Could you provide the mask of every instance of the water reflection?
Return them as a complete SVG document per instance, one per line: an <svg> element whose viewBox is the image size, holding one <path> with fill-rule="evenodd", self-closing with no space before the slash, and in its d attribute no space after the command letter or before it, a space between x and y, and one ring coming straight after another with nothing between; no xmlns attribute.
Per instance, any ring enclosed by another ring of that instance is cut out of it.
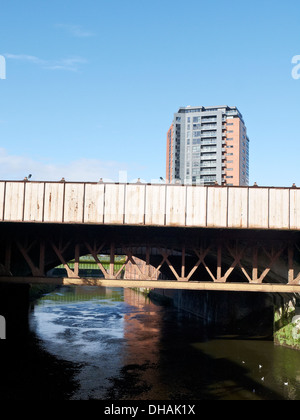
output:
<svg viewBox="0 0 300 420"><path fill-rule="evenodd" d="M75 399L103 398L109 385L109 377L122 367L120 360L123 352L124 334L124 314L131 308L123 300L123 289L87 288L62 288L58 293L54 292L39 300L31 317L31 327L42 341L43 348L58 358L77 364L81 364L81 368L76 378L79 390L71 397Z"/></svg>
<svg viewBox="0 0 300 420"><path fill-rule="evenodd" d="M69 399L135 399L139 400L214 399L300 399L300 353L290 349L275 347L272 342L256 339L243 340L238 337L220 337L213 339L207 339L206 331L200 320L186 313L179 312L171 307L164 307L152 302L141 294L129 289L65 288L44 297L34 308L31 318L31 330L39 337L42 348L62 362L69 362L79 367L75 373L74 380L77 385Z"/></svg>

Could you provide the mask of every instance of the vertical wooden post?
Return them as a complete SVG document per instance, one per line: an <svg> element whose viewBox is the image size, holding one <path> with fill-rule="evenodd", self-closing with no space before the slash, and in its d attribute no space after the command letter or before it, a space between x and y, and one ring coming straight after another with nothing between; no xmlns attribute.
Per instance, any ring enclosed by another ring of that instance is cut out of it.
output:
<svg viewBox="0 0 300 420"><path fill-rule="evenodd" d="M80 245L77 243L76 242L75 249L75 258L74 269L74 273L76 277L79 276L79 266L80 250Z"/></svg>
<svg viewBox="0 0 300 420"><path fill-rule="evenodd" d="M182 256L181 273L181 280L185 280L185 263L186 249L184 245L183 244L182 251Z"/></svg>
<svg viewBox="0 0 300 420"><path fill-rule="evenodd" d="M289 244L288 251L288 264L289 268L288 269L288 282L289 284L293 284L294 280L294 249L293 244Z"/></svg>
<svg viewBox="0 0 300 420"><path fill-rule="evenodd" d="M217 279L219 281L221 281L222 277L222 246L220 240L217 245Z"/></svg>
<svg viewBox="0 0 300 420"><path fill-rule="evenodd" d="M111 242L110 247L110 267L109 272L110 278L114 278L114 270L115 254L115 247L114 243Z"/></svg>
<svg viewBox="0 0 300 420"><path fill-rule="evenodd" d="M258 281L258 247L256 244L253 249L253 264L252 277L252 281L253 283L257 283Z"/></svg>
<svg viewBox="0 0 300 420"><path fill-rule="evenodd" d="M42 277L45 273L45 241L43 240L41 240L40 245L40 257L39 266Z"/></svg>
<svg viewBox="0 0 300 420"><path fill-rule="evenodd" d="M146 251L146 270L145 274L147 278L148 278L152 277L150 275L150 250L149 246L147 246Z"/></svg>

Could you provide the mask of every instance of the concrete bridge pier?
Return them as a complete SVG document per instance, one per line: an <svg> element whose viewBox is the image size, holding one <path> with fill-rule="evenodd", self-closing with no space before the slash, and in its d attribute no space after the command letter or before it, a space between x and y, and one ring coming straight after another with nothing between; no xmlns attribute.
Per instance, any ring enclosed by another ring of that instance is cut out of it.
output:
<svg viewBox="0 0 300 420"><path fill-rule="evenodd" d="M165 298L170 299L176 308L192 313L202 319L209 335L213 336L222 334L252 336L260 336L272 339L273 333L273 329L274 309L272 295L267 293L238 292L216 291L200 291L178 290L161 290L155 289L152 297Z"/></svg>
<svg viewBox="0 0 300 420"><path fill-rule="evenodd" d="M200 291L178 290L155 289L151 294L153 298L161 300L170 300L177 308L191 313L201 318L206 326L208 334L212 336L223 335L230 335L259 336L263 338L273 340L276 345L285 346L300 350L300 306L299 295L293 294L282 294L243 292L209 291Z"/></svg>

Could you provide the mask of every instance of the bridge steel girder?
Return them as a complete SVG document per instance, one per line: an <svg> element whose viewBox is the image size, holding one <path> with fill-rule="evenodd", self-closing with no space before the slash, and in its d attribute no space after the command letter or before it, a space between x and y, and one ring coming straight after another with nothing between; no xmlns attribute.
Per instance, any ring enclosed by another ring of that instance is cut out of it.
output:
<svg viewBox="0 0 300 420"><path fill-rule="evenodd" d="M99 282L116 280L119 286L128 284L129 279L121 279L122 270L130 265L136 269L136 287L142 287L143 282L162 284L165 280L171 281L175 289L180 284L182 288L195 287L197 282L199 288L203 287L215 290L230 290L243 288L242 284L246 284L251 290L268 291L273 283L288 291L300 289L300 231L249 230L166 227L83 225L67 224L1 223L0 228L1 235L0 254L1 281L18 281L22 278L24 283L47 282L51 283L55 281L48 272L62 263L67 273L67 283L86 284L88 279L81 279L79 271L79 256L90 254L101 272ZM115 271L114 263L116 254L126 256L124 266ZM109 255L109 270L105 269L99 258L100 254ZM68 261L75 260L74 268L70 268Z"/></svg>

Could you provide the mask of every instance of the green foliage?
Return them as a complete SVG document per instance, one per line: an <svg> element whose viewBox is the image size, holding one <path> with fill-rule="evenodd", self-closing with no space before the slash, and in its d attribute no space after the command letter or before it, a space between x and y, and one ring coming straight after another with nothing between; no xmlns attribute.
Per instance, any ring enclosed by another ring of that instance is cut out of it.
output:
<svg viewBox="0 0 300 420"><path fill-rule="evenodd" d="M275 344L282 346L289 347L300 350L300 329L299 324L291 322L296 314L296 306L289 304L279 308L275 308L274 325L274 340Z"/></svg>

